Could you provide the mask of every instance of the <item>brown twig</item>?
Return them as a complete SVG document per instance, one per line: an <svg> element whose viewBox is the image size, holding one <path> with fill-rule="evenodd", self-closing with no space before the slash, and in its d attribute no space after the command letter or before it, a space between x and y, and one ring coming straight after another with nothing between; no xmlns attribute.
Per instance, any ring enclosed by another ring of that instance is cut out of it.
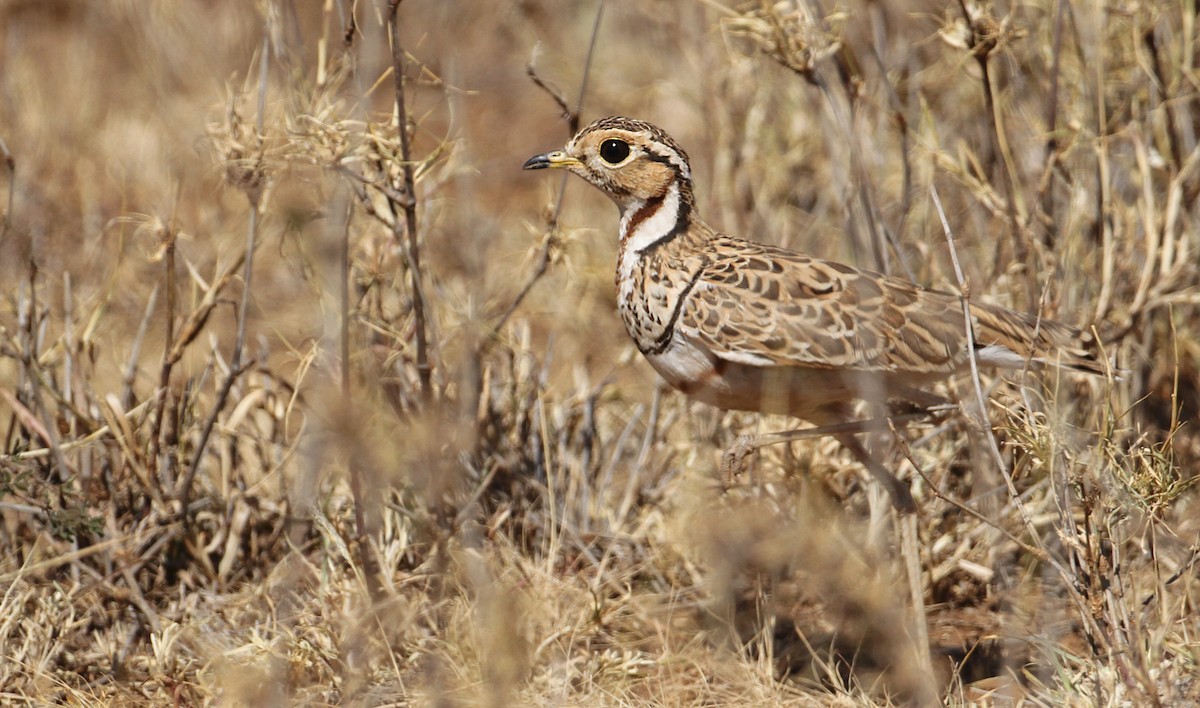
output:
<svg viewBox="0 0 1200 708"><path fill-rule="evenodd" d="M156 306L159 289L157 284L151 291L146 304L142 318L134 336L128 361L123 378L121 400L122 407L128 409L134 405L134 386L136 382L142 345ZM68 341L67 351L72 351L73 345ZM67 387L64 392L69 393L71 389ZM70 381L71 376L67 376L65 380ZM67 332L68 340L71 334Z"/></svg>
<svg viewBox="0 0 1200 708"><path fill-rule="evenodd" d="M988 422L987 399L983 391L979 372L974 334L973 319L970 307L971 292L958 260L953 234L943 209L936 187L931 186L931 195L942 225L961 298L961 310L964 318L970 374L977 405L976 415L978 423L985 434L992 457L1005 481L1011 498L1019 510L1029 529L1033 528L1019 495Z"/></svg>
<svg viewBox="0 0 1200 708"><path fill-rule="evenodd" d="M77 367L75 355L77 345L75 329L75 309L72 273L68 271L63 274L63 336L64 370L63 381L61 385L61 397L69 407L74 408L75 392L75 382ZM68 417L68 428L64 434L73 439L77 433L77 428L80 418L73 414ZM140 339L135 336L133 350L140 350ZM153 292L151 298L155 297Z"/></svg>
<svg viewBox="0 0 1200 708"><path fill-rule="evenodd" d="M176 488L175 497L180 501L180 513L184 515L185 522L188 518L187 509L190 499L190 491L202 460L207 442L232 388L237 378L255 363L251 361L240 365L239 368L231 368L227 374L218 393L217 400L206 419L202 429L187 472Z"/></svg>
<svg viewBox="0 0 1200 708"><path fill-rule="evenodd" d="M171 356L175 345L174 327L177 303L177 294L175 252L175 235L173 227L168 223L161 232L162 241L161 245L165 270L166 310L164 318L165 335L163 356L160 366L159 388L160 392L150 435L147 463L152 471L159 472L158 457L161 446L161 434L167 396L166 392L169 386L171 374L175 361Z"/></svg>
<svg viewBox="0 0 1200 708"><path fill-rule="evenodd" d="M494 341L500 330L547 271L553 246L558 242L557 236L559 219L563 205L569 175L563 174L554 210L536 260L534 269L517 295L491 328L489 335L482 340L481 347L487 347ZM558 89L538 75L532 59L527 66L527 75L563 109L563 117L567 120L569 137L573 137L578 131L583 104L587 90L606 0L600 0L594 21L575 109L570 111L565 97Z"/></svg>
<svg viewBox="0 0 1200 708"><path fill-rule="evenodd" d="M429 362L427 325L420 256L417 207L411 153L409 121L406 105L405 80L406 56L399 39L400 16L398 11L401 0L389 0L388 38L391 46L400 153L404 200L399 203L405 218L403 223L405 234L401 234L401 222L397 218L393 227L393 234L398 244L404 248L409 267L415 335L416 363L422 396L427 403L432 395L432 370ZM390 205L394 211L398 201L389 198Z"/></svg>
<svg viewBox="0 0 1200 708"><path fill-rule="evenodd" d="M893 421L889 419L887 423L895 441L900 448L901 452L924 482L931 493L937 498L949 504L983 524L995 529L1027 553L1040 560L1049 560L1049 554L1044 549L1033 546L1023 541L1006 529L974 509L944 494L934 481L927 474L915 459L908 441L899 432Z"/></svg>
<svg viewBox="0 0 1200 708"><path fill-rule="evenodd" d="M1041 211L1045 222L1042 235L1042 245L1048 249L1052 249L1057 237L1054 224L1055 204L1053 182L1053 176L1059 158L1058 121L1059 84L1061 71L1062 39L1067 0L1056 0L1053 33L1050 89L1047 97L1046 114L1046 124L1047 138L1044 150L1043 182L1041 186Z"/></svg>
<svg viewBox="0 0 1200 708"><path fill-rule="evenodd" d="M910 280L916 281L915 274L909 265L901 246L899 239L903 236L905 225L911 211L912 201L912 171L909 146L910 140L909 124L904 109L904 103L897 88L891 80L878 50L873 48L870 53L875 63L888 97L894 123L900 138L900 154L903 175L900 214L894 230L884 225L882 229L898 260L905 276Z"/></svg>
<svg viewBox="0 0 1200 708"><path fill-rule="evenodd" d="M1003 25L985 12L968 8L966 0L959 0L960 9L970 32L968 46L980 69L980 79L988 119L988 133L991 140L993 153L992 160L1000 162L996 172L1001 180L1015 260L1021 265L1026 288L1026 296L1031 303L1037 301L1036 266L1032 259L1028 235L1018 208L1019 195L1013 162L1003 126L1002 116L996 104L990 69L990 55L1001 46L1005 31Z"/></svg>
<svg viewBox="0 0 1200 708"><path fill-rule="evenodd" d="M526 75L558 105L561 111L561 117L570 122L574 114L569 105L565 95L558 86L540 76L536 69L534 59L531 59L526 68Z"/></svg>
<svg viewBox="0 0 1200 708"><path fill-rule="evenodd" d="M1178 171L1184 162L1178 125L1177 106L1171 99L1170 92L1170 82L1159 45L1155 28L1152 24L1143 34L1142 40L1151 59L1154 82L1161 95L1160 102L1165 109L1166 123L1166 135L1174 169Z"/></svg>
<svg viewBox="0 0 1200 708"><path fill-rule="evenodd" d="M825 81L815 63L809 71L799 73L821 90L838 120L837 125L844 128L845 144L849 144L850 162L857 185L855 191L865 224L865 229L875 268L888 275L893 273L888 246L899 255L899 245L894 236L881 222L875 202L871 176L864 159L863 131L858 129L862 109L861 88L864 78L858 62L848 44L842 43L839 50L829 55L843 95L835 96L829 82ZM809 0L815 17L819 18L821 32L828 37L832 33L827 14L820 0ZM850 114L846 119L837 114L841 107L836 98L843 98ZM772 12L773 21L780 33L789 34ZM852 207L849 211L853 233L859 232L853 226L855 220ZM886 71L880 73L886 77Z"/></svg>
<svg viewBox="0 0 1200 708"><path fill-rule="evenodd" d="M9 176L7 203L3 221L0 225L0 242L1 244L11 228L13 208L15 200L15 186L16 182L15 165L15 159L4 141L0 138L0 156Z"/></svg>
<svg viewBox="0 0 1200 708"><path fill-rule="evenodd" d="M68 464L62 450L59 432L52 413L46 405L42 392L43 378L40 371L40 357L38 351L40 322L43 315L39 310L37 291L40 269L35 258L36 248L31 247L27 261L28 277L21 284L22 289L28 288L28 298L18 298L24 303L19 303L19 331L23 341L20 349L21 377L20 396L13 401L26 398L29 408L36 412L29 416L40 415L41 434L50 450L57 476L57 483L64 483L75 475L74 471Z"/></svg>

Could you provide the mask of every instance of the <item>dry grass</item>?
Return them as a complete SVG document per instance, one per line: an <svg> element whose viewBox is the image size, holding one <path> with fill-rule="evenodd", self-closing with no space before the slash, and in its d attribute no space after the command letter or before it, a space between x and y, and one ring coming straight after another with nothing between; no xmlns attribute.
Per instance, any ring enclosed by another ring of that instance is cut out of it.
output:
<svg viewBox="0 0 1200 708"><path fill-rule="evenodd" d="M1196 20L1189 3L961 5L677 2L609 3L598 34L582 119L618 112L660 122L691 151L703 212L725 230L902 274L941 288L958 288L932 191L944 207L971 296L1086 325L1129 373L1121 382L1050 375L981 382L991 395L986 430L965 414L876 443L913 483L923 508L907 532L828 440L766 449L746 479L720 480L718 456L740 432L785 428L789 421L715 412L659 387L613 315L614 210L592 191L571 183L558 210L558 181L519 172L522 161L567 139L553 99L526 76L526 64L576 106L595 9L551 2L402 3L396 56L389 47L386 3L12 1L0 5L0 187L0 415L0 698L6 703L581 705L857 705L922 700L1165 705L1200 701L1198 472L1200 393L1200 163ZM396 130L397 56L410 138ZM910 579L916 578L924 607L912 612ZM974 406L972 381L950 392Z"/></svg>

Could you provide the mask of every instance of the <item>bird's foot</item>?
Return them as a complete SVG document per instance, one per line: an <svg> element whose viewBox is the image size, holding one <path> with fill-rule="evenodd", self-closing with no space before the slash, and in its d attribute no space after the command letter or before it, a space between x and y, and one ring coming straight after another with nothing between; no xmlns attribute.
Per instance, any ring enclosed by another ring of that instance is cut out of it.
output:
<svg viewBox="0 0 1200 708"><path fill-rule="evenodd" d="M750 458L759 448L758 436L750 434L741 434L729 448L723 453L720 468L722 483L726 489L731 487L735 477L739 476L745 472Z"/></svg>

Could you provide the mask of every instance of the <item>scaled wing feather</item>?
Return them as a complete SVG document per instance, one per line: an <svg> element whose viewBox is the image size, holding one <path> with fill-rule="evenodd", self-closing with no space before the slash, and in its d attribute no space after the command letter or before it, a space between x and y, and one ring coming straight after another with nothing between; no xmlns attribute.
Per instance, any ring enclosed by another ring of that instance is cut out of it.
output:
<svg viewBox="0 0 1200 708"><path fill-rule="evenodd" d="M716 356L737 362L920 375L950 373L967 365L968 347L961 298L955 294L925 289L906 281L756 243L720 236L714 241L713 254L681 309L678 326L684 335L702 341ZM1026 360L1094 371L1100 368L1089 354L1071 346L1078 334L1073 328L997 307L972 304L975 347L990 354L985 364L1016 367ZM1063 352L1063 362L1046 355L1053 351Z"/></svg>

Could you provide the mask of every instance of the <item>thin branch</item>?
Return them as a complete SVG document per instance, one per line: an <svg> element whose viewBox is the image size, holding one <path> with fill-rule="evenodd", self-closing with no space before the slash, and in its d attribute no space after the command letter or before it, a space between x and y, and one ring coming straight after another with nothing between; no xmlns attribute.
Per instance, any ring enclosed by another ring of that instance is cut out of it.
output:
<svg viewBox="0 0 1200 708"><path fill-rule="evenodd" d="M164 319L165 332L164 349L160 370L158 402L150 436L147 463L151 471L159 471L158 457L161 446L161 433L165 411L166 395L174 363L170 355L174 346L174 326L177 304L177 294L175 252L175 235L171 223L162 231L163 245L163 258L165 265L166 312Z"/></svg>
<svg viewBox="0 0 1200 708"><path fill-rule="evenodd" d="M889 419L888 424L894 438L902 453L925 483L927 487L934 496L949 504L983 524L988 526L1002 534L1025 552L1040 560L1050 560L1049 554L1044 549L1033 546L1023 541L1006 529L979 512L963 503L944 494L934 481L925 472L915 459L908 441L899 432L893 422Z"/></svg>
<svg viewBox="0 0 1200 708"><path fill-rule="evenodd" d="M534 83L539 88L543 90L557 104L561 111L561 116L570 122L573 113L568 103L566 96L559 87L540 76L535 68L536 51L535 47L535 55L526 66L526 74Z"/></svg>
<svg viewBox="0 0 1200 708"><path fill-rule="evenodd" d="M865 222L865 234L875 268L888 275L893 274L888 245L895 253L900 254L899 245L878 216L878 209L875 203L872 180L864 159L863 131L858 129L862 115L862 102L860 98L860 89L856 84L864 80L849 46L843 44L828 57L835 70L841 94L836 96L830 83L825 81L815 63L809 71L799 73L820 89L836 119L835 126L843 129L848 150L857 200ZM827 14L820 0L809 0L823 36L833 36ZM785 36L790 33L779 21L778 14L772 13L771 18L783 47L790 42ZM852 233L857 236L861 230L856 228L853 207L846 205ZM849 112L848 116L841 115L842 106L837 99L844 99ZM886 71L880 73L886 78Z"/></svg>
<svg viewBox="0 0 1200 708"><path fill-rule="evenodd" d="M0 242L3 242L4 238L8 233L11 227L13 208L15 200L15 185L16 181L15 168L15 159L3 139L0 139L0 155L7 170L9 178L7 204L2 225L0 228Z"/></svg>
<svg viewBox="0 0 1200 708"><path fill-rule="evenodd" d="M344 198L343 208L337 208L346 192L340 192L330 212L343 214L342 223L336 223L331 219L328 225L330 233L338 239L339 247L338 255L340 272L339 313L341 325L339 336L340 357L341 361L340 384L343 409L355 417L350 368L350 303L351 297L350 228L353 211L351 198ZM354 504L355 532L359 541L359 559L367 578L375 578L378 567L369 551L367 524L360 457L357 450L352 450L348 462L351 491ZM374 595L380 587L373 579L368 585Z"/></svg>
<svg viewBox="0 0 1200 708"><path fill-rule="evenodd" d="M558 242L557 235L559 219L563 205L569 175L563 174L554 211L540 249L534 269L518 294L498 319L482 342L483 347L489 346L507 321L518 308L532 289L547 271L553 246ZM538 76L532 59L527 66L527 75L563 109L568 125L569 137L573 137L579 130L580 117L589 82L592 65L606 0L600 0L594 21L575 110L569 111L565 97L558 89Z"/></svg>
<svg viewBox="0 0 1200 708"><path fill-rule="evenodd" d="M870 54L875 63L887 95L896 129L900 138L900 151L903 177L900 214L894 231L883 225L883 230L907 278L914 282L916 278L901 247L900 240L903 236L906 222L911 211L912 201L912 171L909 146L910 138L908 121L904 111L904 104L896 87L891 80L878 50L872 47Z"/></svg>
<svg viewBox="0 0 1200 708"><path fill-rule="evenodd" d="M61 448L61 441L54 415L46 405L42 393L43 378L40 371L40 358L39 353L41 313L38 298L38 284L40 269L35 255L38 251L37 243L31 243L27 257L28 277L20 283L22 291L28 287L28 298L18 295L18 330L23 341L20 347L21 379L18 389L21 393L13 402L23 398L28 391L28 406L34 410L22 422L31 430L37 429L51 451L51 457L58 475L57 482L61 484L75 476L75 472L68 464Z"/></svg>
<svg viewBox="0 0 1200 708"><path fill-rule="evenodd" d="M590 78L591 69L605 7L607 0L600 0L594 20L583 72L580 84L576 108L568 124L569 129L572 134L576 133L580 127L580 117L584 100L586 96Z"/></svg>
<svg viewBox="0 0 1200 708"><path fill-rule="evenodd" d="M1001 163L996 171L1002 182L1006 214L1008 218L1015 259L1022 267L1028 299L1031 303L1037 300L1036 269L1031 257L1031 248L1021 213L1024 209L1018 209L1019 194L1013 161L1004 130L1002 117L996 102L991 79L990 56L1001 44L1005 30L1002 23L983 11L969 9L966 0L959 0L960 9L970 32L969 48L980 69L980 79L987 113L989 118L987 122L993 150L992 161Z"/></svg>
<svg viewBox="0 0 1200 708"><path fill-rule="evenodd" d="M1156 34L1155 27L1152 25L1145 30L1142 39L1147 51L1150 55L1153 72L1154 83L1160 93L1160 103L1165 108L1166 122L1166 134L1173 166L1176 171L1182 166L1184 159L1181 144L1176 105L1171 99L1170 92L1170 81L1166 70Z"/></svg>
<svg viewBox="0 0 1200 708"><path fill-rule="evenodd" d="M350 352L350 289L351 285L350 270L350 224L353 211L350 200L346 200L344 224L338 235L339 244L340 288L340 310L339 314L341 325L339 335L341 366L340 386L344 399L347 404L351 399Z"/></svg>
<svg viewBox="0 0 1200 708"><path fill-rule="evenodd" d="M238 308L237 334L233 359L231 363L231 369L237 369L241 364L244 348L246 328L246 317L249 303L258 223L262 197L261 180L247 196L250 201L250 218L247 230L247 243L243 277L243 291ZM264 36L260 66L258 113L256 117L256 135L261 140L263 135L265 118L264 116L269 65L270 43L270 32L268 30Z"/></svg>
<svg viewBox="0 0 1200 708"><path fill-rule="evenodd" d="M126 409L134 405L134 386L136 382L141 349L151 319L157 302L159 288L156 284L148 297L143 316L136 331L132 345L122 384L121 405ZM69 395L71 388L69 383L64 391ZM70 383L71 377L67 375L66 379ZM74 346L68 346L69 353Z"/></svg>
<svg viewBox="0 0 1200 708"><path fill-rule="evenodd" d="M388 32L392 55L396 106L404 196L408 197L400 204L405 216L404 224L407 237L406 241L402 240L400 232L400 220L396 220L393 231L396 240L404 246L409 267L413 304L416 352L416 364L423 398L427 403L432 396L431 373L428 352L428 336L420 258L415 182L411 158L410 134L405 92L405 53L399 41L399 6L402 0L390 0Z"/></svg>
<svg viewBox="0 0 1200 708"><path fill-rule="evenodd" d="M965 278L958 259L953 235L935 187L931 185L931 195L937 212L940 218L961 296L961 306L964 319L971 378L977 403L978 422L988 443L988 448L1005 482L1011 499L1021 515L1026 526L1032 531L1034 526L1026 510L1006 465L988 421L987 400L983 391L979 373L972 316L970 306L970 288Z"/></svg>
<svg viewBox="0 0 1200 708"><path fill-rule="evenodd" d="M1046 106L1046 129L1048 137L1044 149L1044 181L1041 187L1041 210L1045 220L1042 237L1043 245L1047 248L1053 248L1056 237L1054 221L1055 205L1053 185L1053 176L1058 159L1058 107L1061 58L1066 0L1056 0L1056 8L1053 29L1051 75L1051 83Z"/></svg>
<svg viewBox="0 0 1200 708"><path fill-rule="evenodd" d="M190 491L202 460L207 442L235 381L242 373L253 365L252 361L237 368L231 368L224 380L217 397L217 402L211 410L202 429L187 472L178 485L175 494L180 503L180 512L186 521L190 518L187 514L187 508L190 501Z"/></svg>

